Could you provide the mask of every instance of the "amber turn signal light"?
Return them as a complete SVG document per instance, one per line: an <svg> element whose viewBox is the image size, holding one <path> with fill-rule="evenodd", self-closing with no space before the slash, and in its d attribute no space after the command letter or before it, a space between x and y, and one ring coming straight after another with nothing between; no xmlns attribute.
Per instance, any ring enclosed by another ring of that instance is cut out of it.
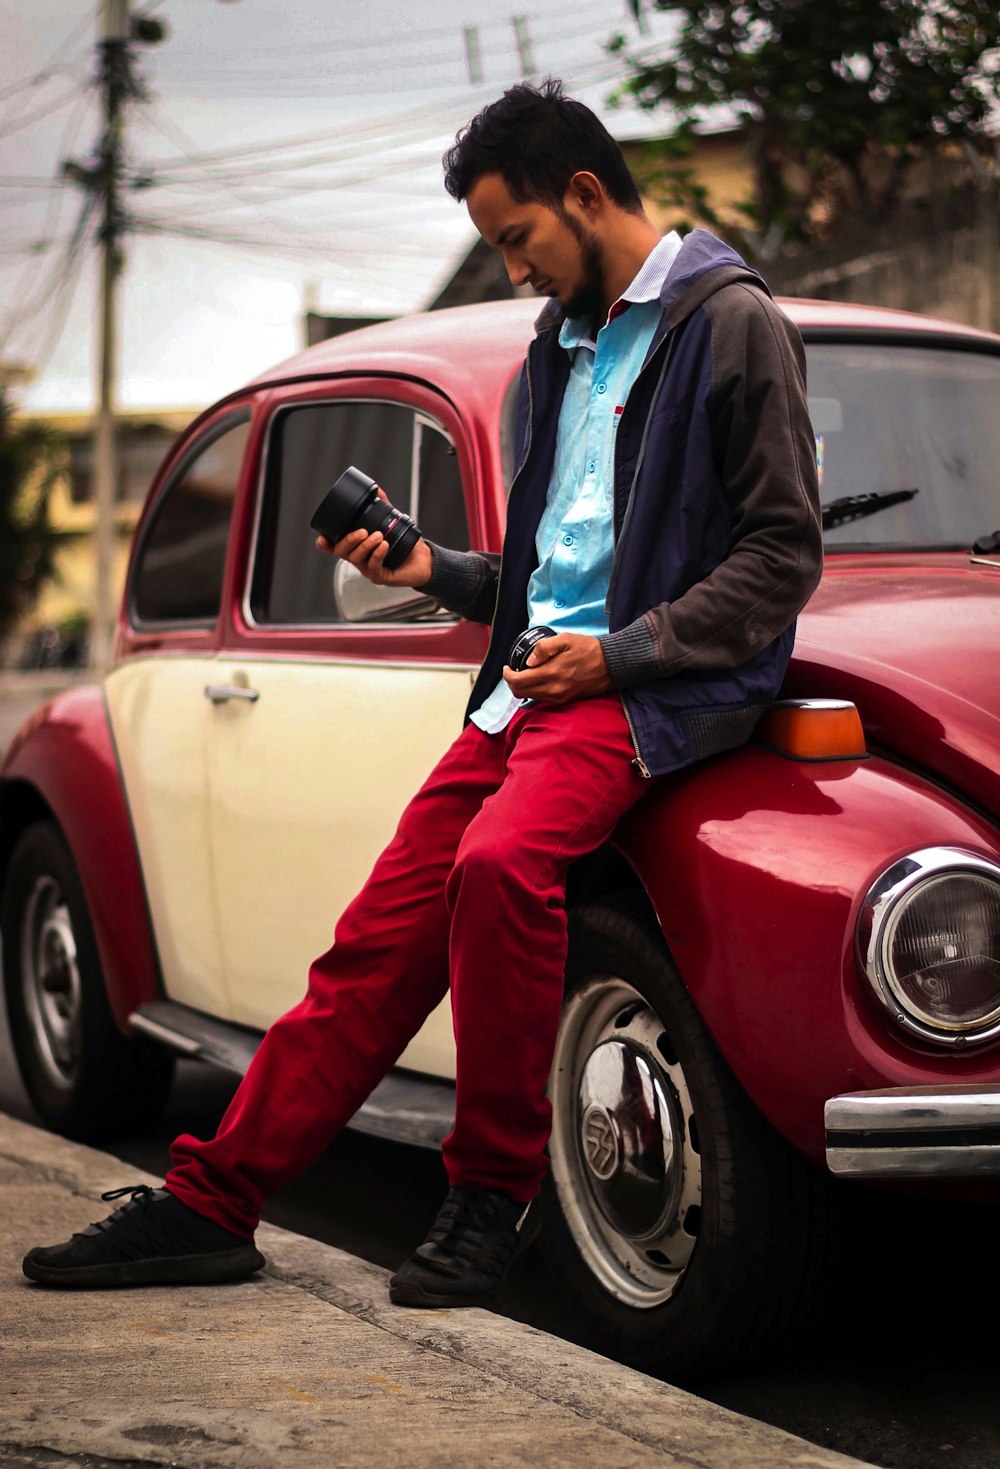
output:
<svg viewBox="0 0 1000 1469"><path fill-rule="evenodd" d="M755 731L756 740L769 748L789 758L806 761L855 759L864 757L867 753L863 728L857 707L850 701L818 698L779 701L772 705L758 721Z"/></svg>

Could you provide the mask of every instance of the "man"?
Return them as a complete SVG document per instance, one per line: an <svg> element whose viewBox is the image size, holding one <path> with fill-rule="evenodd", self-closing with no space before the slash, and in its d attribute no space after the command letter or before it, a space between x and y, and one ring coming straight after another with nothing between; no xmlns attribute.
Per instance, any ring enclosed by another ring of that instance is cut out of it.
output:
<svg viewBox="0 0 1000 1469"><path fill-rule="evenodd" d="M29 1252L24 1272L51 1286L235 1280L264 1264L252 1241L262 1201L328 1146L450 986L457 1049L456 1124L442 1148L452 1188L427 1240L391 1279L391 1300L416 1307L492 1303L517 1247L519 1225L545 1174L550 1111L545 1092L560 1012L566 944L565 885L571 862L602 844L654 777L746 740L761 709L777 694L790 653L795 616L818 580L821 554L814 443L805 405L802 344L758 277L727 247L706 232L658 237L615 142L591 112L551 83L514 87L472 121L445 158L446 185L503 260L512 282L548 297L521 379L516 477L510 495L503 559L418 543L400 569L387 571L382 536L357 530L326 550L351 562L375 583L422 587L454 611L494 626L489 650L471 700L469 723L411 803L363 890L339 920L332 949L312 965L306 998L269 1030L213 1141L177 1138L164 1190L137 1189L123 1206L64 1245ZM512 641L528 624L551 627L520 673L506 665Z"/></svg>

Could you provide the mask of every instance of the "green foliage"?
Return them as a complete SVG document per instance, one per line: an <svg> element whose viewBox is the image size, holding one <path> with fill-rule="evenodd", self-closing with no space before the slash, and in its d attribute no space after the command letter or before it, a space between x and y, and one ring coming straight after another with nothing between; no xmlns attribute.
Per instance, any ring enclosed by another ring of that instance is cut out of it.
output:
<svg viewBox="0 0 1000 1469"><path fill-rule="evenodd" d="M681 136L690 136L696 122L720 108L746 126L755 175L752 221L759 240L808 239L820 215L835 226L846 215L883 210L894 202L909 166L953 140L984 144L990 117L1000 105L1000 9L995 0L838 0L829 6L810 0L742 0L738 3L683 4L673 0L656 0L656 8L676 14L679 29L669 58L630 57L628 41L619 34L609 45L626 59L631 74L624 87L649 109L667 105L681 118Z"/></svg>
<svg viewBox="0 0 1000 1469"><path fill-rule="evenodd" d="M0 385L0 638L6 636L20 617L31 607L45 581L53 576L56 551L72 534L53 530L48 517L51 492L61 470L60 439L53 429L43 424L16 423L8 391Z"/></svg>

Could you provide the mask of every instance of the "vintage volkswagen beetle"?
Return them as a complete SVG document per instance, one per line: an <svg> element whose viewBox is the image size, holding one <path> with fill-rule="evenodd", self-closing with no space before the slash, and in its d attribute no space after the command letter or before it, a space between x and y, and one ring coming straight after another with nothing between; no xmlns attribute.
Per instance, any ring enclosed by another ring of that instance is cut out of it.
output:
<svg viewBox="0 0 1000 1469"><path fill-rule="evenodd" d="M1000 1169L1000 774L998 768L1000 601L1000 338L901 313L789 301L808 346L811 403L828 529L826 576L803 617L785 694L749 746L657 783L609 844L573 873L566 1001L552 1078L552 1170L541 1242L558 1280L601 1326L608 1350L679 1374L716 1364L785 1335L813 1301L821 1269L828 1172L878 1179L971 1179ZM134 544L111 673L42 707L14 739L0 773L3 956L7 1003L19 1065L40 1117L67 1136L92 1139L147 1120L164 1100L174 1053L244 1069L264 1027L300 997L306 971L426 772L457 731L486 635L417 594L377 589L314 551L308 519L329 482L350 462L374 475L435 541L499 548L511 465L512 387L536 308L520 301L430 314L361 331L297 355L204 413L177 442L153 485ZM450 1123L452 1055L449 1015L436 1013L356 1119L359 1128L435 1147Z"/></svg>

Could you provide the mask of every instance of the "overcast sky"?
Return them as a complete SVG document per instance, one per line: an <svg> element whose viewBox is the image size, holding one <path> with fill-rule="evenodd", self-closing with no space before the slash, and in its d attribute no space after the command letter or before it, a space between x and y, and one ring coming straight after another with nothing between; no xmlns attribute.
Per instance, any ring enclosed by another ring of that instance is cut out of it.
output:
<svg viewBox="0 0 1000 1469"><path fill-rule="evenodd" d="M633 111L610 112L604 104L624 71L603 45L619 29L643 47L665 47L672 22L666 15L651 15L648 35L639 36L621 0L512 0L510 15L493 0L369 0L363 5L316 0L134 0L169 26L166 42L140 51L150 99L128 114L129 155L139 187L129 191L128 206L141 225L127 240L120 395L122 407L200 407L299 347L306 300L329 312L378 315L417 310L433 296L474 239L463 209L442 188L440 158L458 127L522 73L513 15L521 15L535 73L560 75L624 137L664 127ZM53 186L62 158L88 160L100 123L92 79L99 7L94 0L0 0L0 360L24 361L39 371L20 399L25 407L48 411L89 409L93 401L97 285L93 221L75 254L72 241L86 200L79 188ZM482 82L470 80L467 27L475 27Z"/></svg>

